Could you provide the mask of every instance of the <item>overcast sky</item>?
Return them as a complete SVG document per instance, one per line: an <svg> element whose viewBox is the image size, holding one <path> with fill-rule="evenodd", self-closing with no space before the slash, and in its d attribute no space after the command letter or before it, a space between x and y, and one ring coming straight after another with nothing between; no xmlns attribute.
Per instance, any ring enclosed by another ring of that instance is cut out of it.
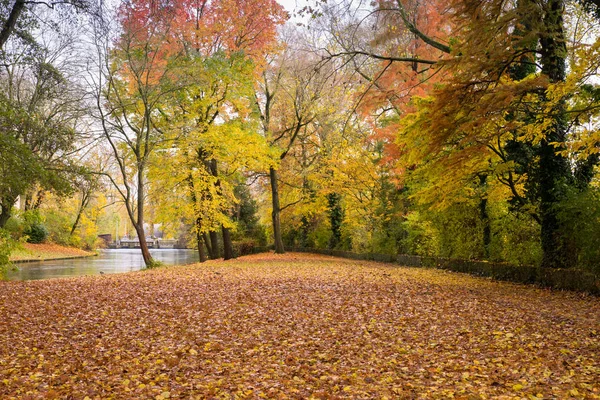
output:
<svg viewBox="0 0 600 400"><path fill-rule="evenodd" d="M282 4L287 11L291 13L293 13L295 9L299 9L308 4L308 0L276 0L281 4Z"/></svg>

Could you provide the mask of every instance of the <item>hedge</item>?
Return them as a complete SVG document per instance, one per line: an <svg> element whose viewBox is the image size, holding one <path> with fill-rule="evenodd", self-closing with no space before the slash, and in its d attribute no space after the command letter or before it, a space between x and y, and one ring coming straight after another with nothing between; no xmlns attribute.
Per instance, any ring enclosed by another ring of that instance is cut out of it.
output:
<svg viewBox="0 0 600 400"><path fill-rule="evenodd" d="M323 254L339 257L358 260L366 260L399 264L403 266L415 267L436 268L478 276L491 278L502 281L507 281L526 284L534 284L544 287L562 290L570 290L600 295L600 277L590 272L577 269L550 269L531 266L519 266L502 263L482 261L453 259L438 257L426 257L411 255L396 255L369 253L357 253L334 250L306 248L290 248L289 251Z"/></svg>

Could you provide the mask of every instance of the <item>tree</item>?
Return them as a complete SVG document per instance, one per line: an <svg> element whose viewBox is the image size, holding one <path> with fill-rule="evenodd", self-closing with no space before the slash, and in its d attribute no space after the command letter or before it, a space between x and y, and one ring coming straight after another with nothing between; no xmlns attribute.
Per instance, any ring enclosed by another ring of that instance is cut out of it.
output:
<svg viewBox="0 0 600 400"><path fill-rule="evenodd" d="M36 10L41 7L45 7L49 9L71 7L79 11L92 11L92 3L85 0L51 1L46 2L42 1L38 1L16 0L12 1L8 0L3 0L0 4L0 50L3 50L8 40L14 35L25 42L31 42L31 37L30 33L31 23L37 15Z"/></svg>
<svg viewBox="0 0 600 400"><path fill-rule="evenodd" d="M22 41L14 37L10 38L1 54L0 87L2 91L0 98L0 117L3 128L3 157L6 161L2 166L4 172L0 224L4 225L11 214L11 209L19 196L24 209L38 208L48 191L53 191L60 194L70 193L72 180L78 174L79 169L75 154L79 148L78 140L85 128L81 121L85 108L84 104L85 92L76 82L77 64L73 52L77 45L78 27L67 26L47 15L39 14L40 21L53 27L45 31L34 31L35 24L31 21L25 26L33 31L28 34L28 41Z"/></svg>
<svg viewBox="0 0 600 400"><path fill-rule="evenodd" d="M546 267L563 268L572 264L568 242L557 217L557 208L564 199L569 186L587 184L577 180L579 166L572 169L565 153L568 145L569 129L565 95L549 103L553 86L565 82L567 54L564 21L564 2L550 0L541 4L523 1L510 9L501 11L499 2L483 6L465 1L458 15L463 19L470 22L460 36L464 38L457 46L458 57L445 65L454 75L444 87L435 92L431 103L422 105L425 114L411 127L413 133L403 141L406 145L414 140L418 130L432 133L428 146L412 152L416 159L426 150L440 172L452 165L480 169L487 164L503 183L511 188L511 203L527 209L541 225L542 265ZM530 21L528 26L520 22L525 18ZM490 51L489 42L495 43ZM453 152L446 151L449 145Z"/></svg>
<svg viewBox="0 0 600 400"><path fill-rule="evenodd" d="M191 5L181 4L182 8L194 11L180 14L175 30L176 36L181 39L185 54L178 78L186 83L173 102L161 108L163 114L168 116L173 140L169 145L180 161L178 165L183 168L185 185L181 185L182 179L179 173L174 173L171 187L187 188L189 192L185 197L193 206L185 208L185 219L194 221L199 252L203 250L203 242L212 258L220 256L216 229L222 230L225 259L234 257L230 236L232 200L228 178L246 168L250 157L256 158L255 164L262 162L260 146L252 148L256 141L252 135L253 125L250 113L249 100L255 76L262 67L258 61L275 43L276 28L287 16L280 5L270 0L257 0L252 2L234 2L204 3ZM253 153L235 151L243 144ZM231 139L241 135L246 138L242 143ZM219 171L223 169L228 172L224 177ZM196 214L192 219L189 212ZM225 143L230 147L223 149Z"/></svg>
<svg viewBox="0 0 600 400"><path fill-rule="evenodd" d="M334 46L329 47L330 57L343 57L354 62L355 69L369 84L369 89L363 96L366 105L386 119L396 114L396 124L385 124L383 132L399 131L398 140L388 148L389 159L398 160L398 172L405 182L418 187L417 181L423 182L415 196L422 203L450 205L465 197L480 196L480 219L488 222L486 188L490 177L495 177L511 191L508 200L516 208L531 215L541 225L541 242L544 254L542 265L549 267L569 266L569 245L555 213L571 186L587 186L578 177L588 177L596 159L589 157L572 168L568 159L576 154L568 152L571 133L578 124L567 110L573 91L556 90L566 82L566 58L568 54L564 20L565 2L550 0L542 2L519 1L508 6L502 2L474 2L466 0L454 2L451 7L432 7L434 2L382 1L368 14L337 14L334 7L324 10L332 21ZM377 27L375 40L365 39L363 20ZM486 248L491 240L489 224L485 222L482 233ZM366 73L365 64L372 66L371 73ZM370 64L360 60L371 59Z"/></svg>
<svg viewBox="0 0 600 400"><path fill-rule="evenodd" d="M332 108L328 108L333 98L326 97L334 94L336 85L341 82L335 79L335 69L319 66L320 57L316 54L297 48L303 39L301 32L288 29L286 38L287 42L285 50L277 55L273 55L257 89L256 100L264 134L273 150L277 152L280 165L284 163L298 145L311 143L310 137L316 136L323 126L318 120L324 114L332 112ZM302 198L293 200L289 204L282 205L280 199L280 177L277 164L269 167L269 179L272 209L271 215L276 253L284 253L284 248L281 227L281 211L300 202Z"/></svg>
<svg viewBox="0 0 600 400"><path fill-rule="evenodd" d="M137 234L145 264L150 267L155 264L148 248L144 226L146 197L147 171L151 155L160 143L165 139L165 117L161 112L162 105L168 102L181 87L177 82L178 59L184 55L183 49L177 42L169 43L173 38L172 27L175 21L170 7L158 9L148 6L142 1L122 4L118 11L118 20L123 29L111 48L111 31L107 25L97 24L95 30L97 41L97 76L91 76L95 91L97 117L102 127L102 133L112 152L116 170L108 176L121 197L131 222Z"/></svg>

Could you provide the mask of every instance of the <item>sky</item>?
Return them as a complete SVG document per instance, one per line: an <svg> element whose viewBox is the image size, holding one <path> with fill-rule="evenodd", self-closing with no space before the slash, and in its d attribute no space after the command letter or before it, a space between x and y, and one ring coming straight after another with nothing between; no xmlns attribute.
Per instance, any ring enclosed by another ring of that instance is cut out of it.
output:
<svg viewBox="0 0 600 400"><path fill-rule="evenodd" d="M283 5L286 10L292 14L295 9L299 9L305 6L309 3L309 0L276 0L282 5Z"/></svg>

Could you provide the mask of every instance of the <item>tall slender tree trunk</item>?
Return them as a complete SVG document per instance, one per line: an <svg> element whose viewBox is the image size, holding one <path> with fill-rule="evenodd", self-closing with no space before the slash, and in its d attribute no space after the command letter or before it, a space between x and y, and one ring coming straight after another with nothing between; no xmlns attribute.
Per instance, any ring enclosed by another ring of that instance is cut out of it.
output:
<svg viewBox="0 0 600 400"><path fill-rule="evenodd" d="M228 260L234 258L233 247L230 233L230 229L223 226L222 227L222 232L224 248L224 252L223 256L224 260Z"/></svg>
<svg viewBox="0 0 600 400"><path fill-rule="evenodd" d="M281 229L280 214L281 209L280 206L279 196L278 181L277 172L272 166L270 169L270 180L272 196L272 218L274 238L275 253L285 253L282 237Z"/></svg>
<svg viewBox="0 0 600 400"><path fill-rule="evenodd" d="M483 225L482 232L482 239L484 250L484 258L487 259L490 257L491 231L489 216L488 212L487 207L488 202L486 193L484 193L488 175L486 174L479 175L480 183L480 188L482 189L482 193L479 202L479 207L480 219Z"/></svg>
<svg viewBox="0 0 600 400"><path fill-rule="evenodd" d="M196 235L197 243L199 258L199 262L202 263L206 261L207 259L206 253L204 249L203 236L201 232L201 219L197 217L196 222Z"/></svg>
<svg viewBox="0 0 600 400"><path fill-rule="evenodd" d="M565 142L567 130L568 130L565 105L563 101L552 110L554 123L545 130L543 139L540 145L540 195L541 241L543 253L542 266L549 268L565 268L570 264L566 237L562 231L558 217L556 207L565 197L567 187L571 180L571 173L568 161L565 157L557 153ZM566 48L563 17L564 11L564 0L548 0L544 22L545 29L540 35L542 73L548 77L551 83L556 83L566 80ZM559 143L558 149L554 143Z"/></svg>
<svg viewBox="0 0 600 400"><path fill-rule="evenodd" d="M141 251L145 265L148 267L153 265L154 261L149 251L148 245L146 240L145 233L143 226L143 220L142 222L134 225L134 227L138 236Z"/></svg>
<svg viewBox="0 0 600 400"><path fill-rule="evenodd" d="M84 193L74 222L72 225L70 232L70 236L74 236L73 235L79 224L82 215L89 202L91 196L91 192L87 192L85 193Z"/></svg>
<svg viewBox="0 0 600 400"><path fill-rule="evenodd" d="M137 219L134 224L132 218L132 222L137 233L141 251L146 267L151 267L155 263L149 251L149 250L145 235L144 224L144 205L145 189L143 172L144 170L143 165L139 167L138 174L138 188L137 195L138 193L137 204Z"/></svg>
<svg viewBox="0 0 600 400"><path fill-rule="evenodd" d="M212 251L211 256L212 259L216 259L220 258L220 249L218 237L218 233L215 231L210 231L209 234L210 239L211 243L211 247Z"/></svg>
<svg viewBox="0 0 600 400"><path fill-rule="evenodd" d="M211 240L209 236L206 232L202 233L202 234L204 241L204 243L207 249L208 255L211 258L213 258L213 251L211 243Z"/></svg>
<svg viewBox="0 0 600 400"><path fill-rule="evenodd" d="M206 254L204 251L203 243L202 224L202 219L200 215L198 201L195 190L193 177L191 173L188 176L188 185L190 193L190 199L193 204L193 208L196 216L195 225L197 244L199 256L199 260L201 263L206 261Z"/></svg>
<svg viewBox="0 0 600 400"><path fill-rule="evenodd" d="M221 226L222 235L223 239L224 257L225 260L233 258L233 248L230 231L227 227ZM215 185L219 194L221 191L221 184L218 178L218 168L216 159L211 159L209 162L209 168L212 175L217 179ZM213 243L212 248L218 252L219 248L214 245L217 243L217 234L218 233L214 232L214 240L212 236L213 232L211 232L211 238ZM220 254L216 253L217 257L218 258Z"/></svg>

